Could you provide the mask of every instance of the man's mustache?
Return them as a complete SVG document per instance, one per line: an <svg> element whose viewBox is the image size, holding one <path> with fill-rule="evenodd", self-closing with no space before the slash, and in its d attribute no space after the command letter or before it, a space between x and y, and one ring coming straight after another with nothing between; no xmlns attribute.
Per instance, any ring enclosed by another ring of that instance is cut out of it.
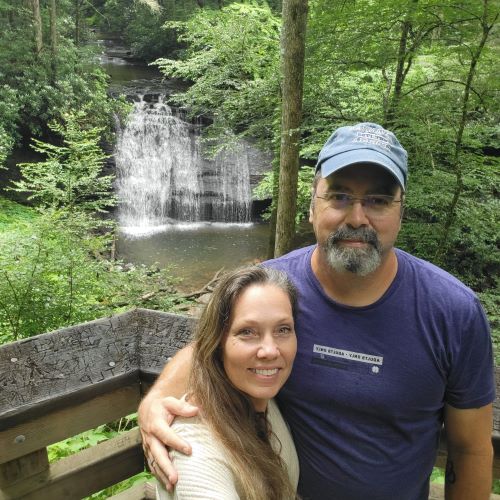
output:
<svg viewBox="0 0 500 500"><path fill-rule="evenodd" d="M357 229L346 227L348 226L343 226L339 228L328 237L327 244L329 245L333 245L340 241L345 240L361 241L370 244L378 249L380 245L376 232L372 229L368 228L357 228Z"/></svg>

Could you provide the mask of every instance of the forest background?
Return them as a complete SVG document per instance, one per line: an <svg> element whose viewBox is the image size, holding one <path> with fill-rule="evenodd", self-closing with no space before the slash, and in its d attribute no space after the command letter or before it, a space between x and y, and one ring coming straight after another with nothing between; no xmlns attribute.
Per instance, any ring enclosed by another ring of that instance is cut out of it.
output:
<svg viewBox="0 0 500 500"><path fill-rule="evenodd" d="M16 182L3 182L0 194L0 344L106 315L138 305L169 311L181 311L187 300L177 293L167 270L125 265L114 258L112 208L117 203L112 192L113 173L106 170L105 145L113 145L115 118L125 121L131 106L124 99L110 96L108 77L99 66L95 41L99 32L117 35L129 46L134 57L157 65L166 77L185 80L188 90L172 97L171 103L211 122L205 134L229 145L236 138L249 137L263 149L274 152L274 170L262 182L255 195L272 199L275 210L280 147L283 77L280 63L281 1L181 0L0 0L0 162L7 180L18 169L22 175ZM361 121L379 122L395 132L409 153L410 175L399 247L443 267L471 287L478 295L487 312L492 328L497 361L500 357L499 240L499 55L498 2L490 0L310 0L307 20L298 188L297 222L307 215L312 166L322 145L336 127ZM13 152L30 144L38 152L38 161L15 166ZM52 449L54 458L84 445L81 439ZM82 440L100 440L95 431Z"/></svg>
<svg viewBox="0 0 500 500"><path fill-rule="evenodd" d="M13 149L32 144L42 160L20 166L23 177L13 188L28 195L35 212L11 203L12 192L3 190L0 247L0 340L9 341L103 315L149 300L145 305L170 310L183 302L174 292L167 272L137 267L125 274L122 265L110 259L112 220L101 215L116 203L111 190L112 176L101 173L106 157L102 149L104 139L112 145L116 115L125 120L130 107L124 99L109 96L107 76L98 65L95 41L97 31L119 34L137 58L157 65L166 76L186 80L188 89L172 98L173 103L212 121L205 133L229 143L236 137L250 137L279 160L282 75L280 69L281 1L231 1L31 0L15 4L1 0L0 77L0 162L6 166ZM311 168L324 141L335 127L360 121L376 121L395 131L410 154L410 180L399 247L447 269L477 292L488 313L497 341L499 320L498 309L499 230L498 219L499 138L498 3L490 0L439 1L433 0L366 0L335 2L312 0L309 5L305 58L297 220L307 214ZM276 192L276 175L268 174L256 195L271 198Z"/></svg>

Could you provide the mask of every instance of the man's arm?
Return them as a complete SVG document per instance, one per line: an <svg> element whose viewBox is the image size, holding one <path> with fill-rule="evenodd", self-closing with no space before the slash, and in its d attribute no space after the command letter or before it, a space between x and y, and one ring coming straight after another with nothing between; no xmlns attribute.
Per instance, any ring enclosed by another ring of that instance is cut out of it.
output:
<svg viewBox="0 0 500 500"><path fill-rule="evenodd" d="M493 451L491 439L493 415L492 404L476 409L457 409L447 404L445 408L445 426L448 448L448 455L445 479L445 500L489 500L492 484L492 467Z"/></svg>
<svg viewBox="0 0 500 500"><path fill-rule="evenodd" d="M191 405L184 401L179 400L186 392L191 365L193 346L189 345L176 354L166 366L151 389L142 401L138 410L138 419L141 433L144 452L152 473L169 489L177 480L177 473L171 463L167 450L166 445L183 453L191 454L191 446L181 439L170 429L170 425L176 415L188 417L197 414L198 408Z"/></svg>

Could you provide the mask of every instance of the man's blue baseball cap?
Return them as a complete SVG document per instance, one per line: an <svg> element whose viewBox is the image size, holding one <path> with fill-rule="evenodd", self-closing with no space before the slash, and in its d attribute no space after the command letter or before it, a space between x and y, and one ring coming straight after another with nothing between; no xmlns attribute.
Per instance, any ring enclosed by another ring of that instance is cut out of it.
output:
<svg viewBox="0 0 500 500"><path fill-rule="evenodd" d="M338 128L327 141L320 152L316 166L316 173L321 167L321 174L324 178L345 167L357 164L371 164L383 167L396 178L403 190L406 186L408 172L407 161L407 152L401 145L394 134L377 124L368 122Z"/></svg>

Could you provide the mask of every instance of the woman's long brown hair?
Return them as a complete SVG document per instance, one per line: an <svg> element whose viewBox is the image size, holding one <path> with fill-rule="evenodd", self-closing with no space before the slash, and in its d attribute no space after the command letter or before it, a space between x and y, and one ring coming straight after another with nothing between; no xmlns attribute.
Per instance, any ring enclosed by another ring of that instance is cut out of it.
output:
<svg viewBox="0 0 500 500"><path fill-rule="evenodd" d="M295 498L295 493L289 481L285 466L279 455L271 446L269 433L273 429L265 428L267 421L262 419L255 410L249 397L234 387L226 375L223 365L221 344L228 328L232 309L236 300L247 287L255 284L276 286L288 294L294 317L296 312L297 294L296 289L284 273L267 267L254 266L238 270L224 277L216 288L199 321L196 333L193 363L190 381L190 392L197 404L201 406L204 419L227 451L235 476L238 480L245 500L279 500Z"/></svg>

